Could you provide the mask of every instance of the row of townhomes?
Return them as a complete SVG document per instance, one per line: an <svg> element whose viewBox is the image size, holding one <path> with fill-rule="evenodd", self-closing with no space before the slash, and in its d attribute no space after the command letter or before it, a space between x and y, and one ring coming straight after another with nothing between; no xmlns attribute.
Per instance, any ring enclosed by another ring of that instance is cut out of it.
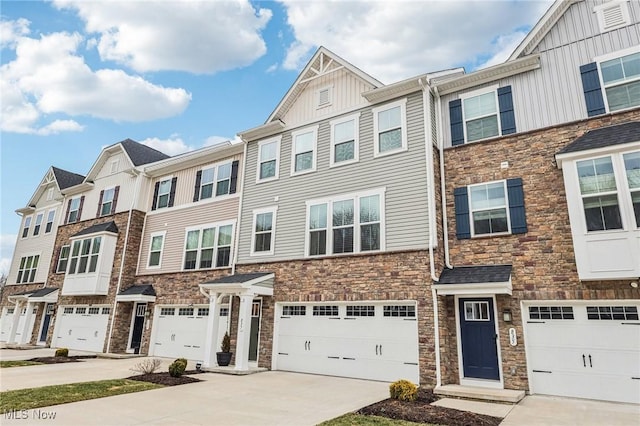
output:
<svg viewBox="0 0 640 426"><path fill-rule="evenodd" d="M6 288L2 296L2 342L63 347L87 351L187 358L213 369L223 333L230 332L235 370L262 368L387 381L404 378L426 386L458 385L625 402L640 402L640 2L623 0L557 0L504 63L469 73L459 68L434 72L386 85L325 48L319 49L263 124L238 133L243 143L217 145L171 157L128 139L103 148L85 176L50 167L26 206L16 210L22 218Z"/></svg>

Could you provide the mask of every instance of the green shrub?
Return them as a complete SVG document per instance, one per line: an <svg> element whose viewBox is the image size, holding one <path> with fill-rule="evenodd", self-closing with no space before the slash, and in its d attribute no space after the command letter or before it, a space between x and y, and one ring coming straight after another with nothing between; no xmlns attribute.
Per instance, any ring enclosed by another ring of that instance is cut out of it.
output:
<svg viewBox="0 0 640 426"><path fill-rule="evenodd" d="M55 357L68 357L69 350L66 348L60 348L55 351Z"/></svg>
<svg viewBox="0 0 640 426"><path fill-rule="evenodd" d="M178 359L169 365L168 369L170 376L175 377L181 377L184 372L186 368L186 360L183 361L183 359Z"/></svg>
<svg viewBox="0 0 640 426"><path fill-rule="evenodd" d="M222 340L221 347L221 352L226 352L226 353L230 352L231 343L229 334L226 331L225 334Z"/></svg>
<svg viewBox="0 0 640 426"><path fill-rule="evenodd" d="M390 397L393 399L397 399L403 401L415 401L417 397L418 386L407 380L398 380L390 385Z"/></svg>
<svg viewBox="0 0 640 426"><path fill-rule="evenodd" d="M179 358L174 361L176 362L180 362L184 363L185 367L185 369L188 363L187 359L183 358Z"/></svg>

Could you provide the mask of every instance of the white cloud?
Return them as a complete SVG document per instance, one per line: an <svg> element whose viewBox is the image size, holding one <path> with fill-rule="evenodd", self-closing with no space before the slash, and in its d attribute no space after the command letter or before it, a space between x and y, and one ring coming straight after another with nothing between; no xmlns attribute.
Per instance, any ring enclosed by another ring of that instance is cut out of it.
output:
<svg viewBox="0 0 640 426"><path fill-rule="evenodd" d="M517 45L516 40L522 35L522 28L533 26L553 0L517 1L491 1L481 0L449 1L365 2L358 1L340 2L311 2L292 0L280 0L287 10L288 22L294 34L295 40L289 47L282 67L288 69L301 69L318 46L322 45L384 82L391 82L429 71L437 71L467 64L473 68L505 58L506 50ZM476 58L491 58L485 61Z"/></svg>
<svg viewBox="0 0 640 426"><path fill-rule="evenodd" d="M84 39L79 34L53 33L36 38L21 36L15 42L16 58L0 67L0 88L3 94L1 126L3 131L44 135L66 131L81 131L83 126L72 120L60 119L44 125L40 123L44 114L62 113L73 116L86 115L119 121L139 122L174 116L184 111L191 99L191 95L181 88L166 88L116 69L102 69L94 71L86 64L84 58L77 53Z"/></svg>
<svg viewBox="0 0 640 426"><path fill-rule="evenodd" d="M113 60L141 72L164 70L177 70L195 73L210 73L237 68L250 64L266 53L266 46L260 34L272 16L270 9L255 9L248 0L224 1L161 1L150 3L146 1L103 1L57 0L53 2L58 8L75 10L84 21L87 32L99 34L98 50L103 60Z"/></svg>
<svg viewBox="0 0 640 426"><path fill-rule="evenodd" d="M15 21L0 21L0 46L1 48L13 46L18 39L23 36L29 34L29 26L30 22L23 18L21 18Z"/></svg>
<svg viewBox="0 0 640 426"><path fill-rule="evenodd" d="M229 138L221 136L209 136L205 141L203 145L204 146L211 146L215 145L229 141Z"/></svg>
<svg viewBox="0 0 640 426"><path fill-rule="evenodd" d="M484 62L476 67L480 69L500 64L507 60L509 56L513 53L520 43L526 37L527 33L523 31L517 31L510 34L499 36L494 43L495 50L492 56Z"/></svg>
<svg viewBox="0 0 640 426"><path fill-rule="evenodd" d="M167 139L161 139L156 137L143 140L140 143L160 151L170 156L177 155L186 152L194 150L194 148L186 144L181 138L176 135L172 135Z"/></svg>
<svg viewBox="0 0 640 426"><path fill-rule="evenodd" d="M4 273L7 274L9 273L10 266L17 235L15 234L2 234L0 237L0 274Z"/></svg>

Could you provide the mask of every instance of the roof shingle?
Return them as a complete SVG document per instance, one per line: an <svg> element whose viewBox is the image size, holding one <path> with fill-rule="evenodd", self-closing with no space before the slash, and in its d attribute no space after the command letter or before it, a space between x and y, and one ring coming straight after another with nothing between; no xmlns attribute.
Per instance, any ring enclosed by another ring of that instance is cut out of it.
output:
<svg viewBox="0 0 640 426"><path fill-rule="evenodd" d="M74 173L52 166L52 170L55 176L57 182L60 189L61 190L77 185L83 182L86 176L84 176Z"/></svg>
<svg viewBox="0 0 640 426"><path fill-rule="evenodd" d="M480 283L503 282L508 282L511 274L512 265L486 265L484 266L468 266L456 267L452 269L445 268L440 276L438 284L469 284Z"/></svg>
<svg viewBox="0 0 640 426"><path fill-rule="evenodd" d="M151 163L169 158L169 156L159 151L135 141L130 139L126 139L120 142L119 142L125 150L135 166Z"/></svg>
<svg viewBox="0 0 640 426"><path fill-rule="evenodd" d="M617 125L600 128L591 130L579 137L559 151L555 154L561 154L584 151L594 149L640 141L640 122L636 121Z"/></svg>
<svg viewBox="0 0 640 426"><path fill-rule="evenodd" d="M117 234L118 230L117 226L114 221L109 221L111 222L107 222L93 225L80 231L77 233L72 235L71 237L75 237L85 235L101 232L108 232Z"/></svg>

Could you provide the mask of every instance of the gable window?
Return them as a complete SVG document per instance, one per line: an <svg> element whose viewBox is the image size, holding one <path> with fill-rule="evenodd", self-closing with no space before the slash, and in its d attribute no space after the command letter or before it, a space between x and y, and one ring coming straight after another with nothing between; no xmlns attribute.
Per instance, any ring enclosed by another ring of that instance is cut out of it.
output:
<svg viewBox="0 0 640 426"><path fill-rule="evenodd" d="M55 210L50 210L48 213L45 228L45 234L50 233L52 230L53 225L55 216Z"/></svg>
<svg viewBox="0 0 640 426"><path fill-rule="evenodd" d="M32 216L27 216L24 221L22 233L22 238L26 238L28 235L31 224L32 218Z"/></svg>
<svg viewBox="0 0 640 426"><path fill-rule="evenodd" d="M16 283L29 283L34 282L38 264L39 260L39 255L32 255L28 256L22 257L20 263Z"/></svg>
<svg viewBox="0 0 640 426"><path fill-rule="evenodd" d="M220 225L188 230L186 235L184 269L205 269L215 267L226 267L230 265L231 240L233 225Z"/></svg>
<svg viewBox="0 0 640 426"><path fill-rule="evenodd" d="M378 156L402 151L407 149L406 110L406 99L379 107L373 109L374 127L374 156Z"/></svg>
<svg viewBox="0 0 640 426"><path fill-rule="evenodd" d="M111 188L101 191L100 201L98 209L98 217L102 216L109 215L115 212L115 206L117 201L117 197L119 190L119 186Z"/></svg>
<svg viewBox="0 0 640 426"><path fill-rule="evenodd" d="M161 232L159 233L151 234L151 238L149 256L148 267L160 267L165 234L165 232Z"/></svg>
<svg viewBox="0 0 640 426"><path fill-rule="evenodd" d="M579 161L576 163L578 175L580 191L582 198L587 230L592 231L622 229L622 221L621 217L614 171L611 157L604 157L602 158Z"/></svg>
<svg viewBox="0 0 640 426"><path fill-rule="evenodd" d="M274 254L275 224L276 214L277 208L269 208L254 211L252 239L253 243L252 246L251 255L266 254Z"/></svg>
<svg viewBox="0 0 640 426"><path fill-rule="evenodd" d="M383 198L383 190L376 190L370 192L332 199L307 202L307 236L306 255L313 256L382 250L383 246L383 232L382 211L384 203Z"/></svg>
<svg viewBox="0 0 640 426"><path fill-rule="evenodd" d="M80 220L82 205L84 200L84 196L80 196L82 197L77 197L70 200L69 203L68 208L67 223L74 223Z"/></svg>
<svg viewBox="0 0 640 426"><path fill-rule="evenodd" d="M640 151L626 154L623 155L627 181L629 187L634 214L637 228L640 228Z"/></svg>
<svg viewBox="0 0 640 426"><path fill-rule="evenodd" d="M35 236L39 235L41 228L43 217L43 213L38 213L36 216L34 227L33 235Z"/></svg>
<svg viewBox="0 0 640 426"><path fill-rule="evenodd" d="M68 274L77 274L92 273L96 271L101 245L101 237L96 237L73 241L71 255L69 261L69 265Z"/></svg>
<svg viewBox="0 0 640 426"><path fill-rule="evenodd" d="M317 134L318 126L314 127L292 132L292 155L291 174L293 175L306 172L315 171L316 167Z"/></svg>
<svg viewBox="0 0 640 426"><path fill-rule="evenodd" d="M280 138L277 139L260 142L258 150L258 160L257 181L261 181L273 179L278 179L279 164L279 160Z"/></svg>
<svg viewBox="0 0 640 426"><path fill-rule="evenodd" d="M66 271L70 253L70 245L65 245L61 247L56 270L56 273L63 273Z"/></svg>
<svg viewBox="0 0 640 426"><path fill-rule="evenodd" d="M511 234L521 234L527 232L527 228L524 202L523 183L520 177L506 180L482 183L454 189L454 196L456 223L456 234L458 239L467 239L472 237Z"/></svg>
<svg viewBox="0 0 640 426"><path fill-rule="evenodd" d="M640 105L640 52L627 55L604 61L599 63L605 96L609 111L614 111L634 107Z"/></svg>
<svg viewBox="0 0 640 426"><path fill-rule="evenodd" d="M331 143L330 166L340 165L358 161L359 151L359 113L345 118L331 121Z"/></svg>

